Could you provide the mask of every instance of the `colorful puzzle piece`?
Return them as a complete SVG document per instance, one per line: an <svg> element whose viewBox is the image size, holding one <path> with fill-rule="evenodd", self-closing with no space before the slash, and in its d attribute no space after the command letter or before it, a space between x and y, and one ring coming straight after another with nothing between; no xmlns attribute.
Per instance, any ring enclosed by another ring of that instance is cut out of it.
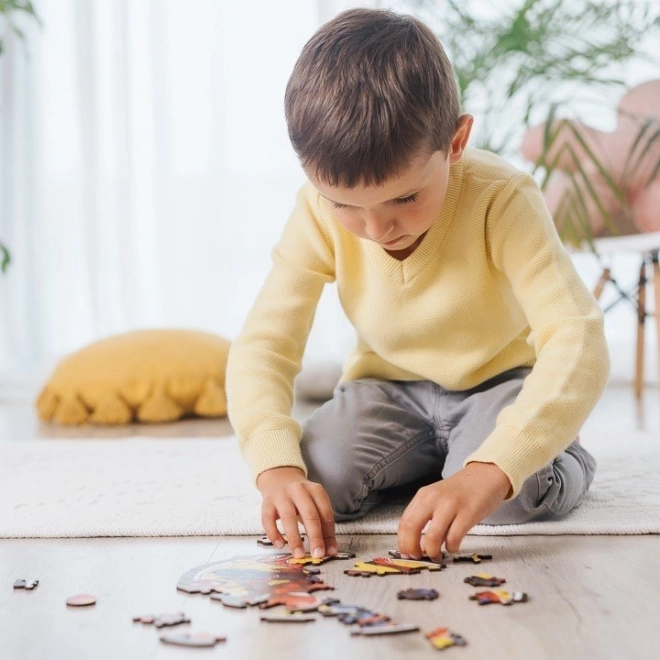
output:
<svg viewBox="0 0 660 660"><path fill-rule="evenodd" d="M395 574L419 574L422 570L435 571L439 571L446 566L438 562L419 560L393 559L379 557L367 562L361 561L356 562L353 569L344 570L345 574L350 576L369 577L373 574L380 576Z"/></svg>
<svg viewBox="0 0 660 660"><path fill-rule="evenodd" d="M464 582L476 587L496 587L506 582L505 579L497 577L484 573L473 575L465 578Z"/></svg>
<svg viewBox="0 0 660 660"><path fill-rule="evenodd" d="M471 553L473 554L457 555L453 557L453 562L471 562L475 564L479 564L483 561L492 559L492 554L485 554Z"/></svg>
<svg viewBox="0 0 660 660"><path fill-rule="evenodd" d="M480 605L487 605L493 603L500 603L503 605L510 605L515 602L527 602L528 598L527 594L523 592L510 592L498 589L478 592L470 596L470 600L477 600Z"/></svg>
<svg viewBox="0 0 660 660"><path fill-rule="evenodd" d="M337 555L331 556L326 556L319 558L315 558L308 554L300 558L291 557L287 563L290 565L301 565L305 566L309 565L316 566L334 560L342 560L355 558L355 554L351 553L338 553Z"/></svg>
<svg viewBox="0 0 660 660"><path fill-rule="evenodd" d="M466 646L467 642L463 636L450 632L448 628L437 628L426 635L435 649L442 650L455 646Z"/></svg>
<svg viewBox="0 0 660 660"><path fill-rule="evenodd" d="M419 560L436 564L441 564L445 567L444 563L445 553L441 552L442 560L438 561L426 555L421 556ZM389 556L395 559L404 559L404 558L399 551L388 551ZM406 560L409 557L405 557Z"/></svg>

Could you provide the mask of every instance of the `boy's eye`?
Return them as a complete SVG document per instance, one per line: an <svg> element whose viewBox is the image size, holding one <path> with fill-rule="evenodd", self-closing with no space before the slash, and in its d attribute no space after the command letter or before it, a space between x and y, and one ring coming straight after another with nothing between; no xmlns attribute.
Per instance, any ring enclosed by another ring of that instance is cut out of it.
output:
<svg viewBox="0 0 660 660"><path fill-rule="evenodd" d="M416 201L418 197L418 193L416 193L405 197L394 200L394 203L399 204L407 204L412 203Z"/></svg>

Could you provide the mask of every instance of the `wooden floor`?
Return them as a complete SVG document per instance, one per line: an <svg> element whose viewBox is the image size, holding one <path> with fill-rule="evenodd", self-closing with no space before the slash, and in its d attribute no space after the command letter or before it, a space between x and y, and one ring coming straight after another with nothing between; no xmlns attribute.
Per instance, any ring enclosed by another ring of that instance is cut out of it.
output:
<svg viewBox="0 0 660 660"><path fill-rule="evenodd" d="M437 657L420 632L389 638L351 638L348 628L331 618L297 625L259 623L259 610L230 610L204 596L183 594L175 589L178 578L190 568L236 555L265 552L250 537L202 537L196 538L34 539L0 541L0 647L2 660L117 658L131 659L208 657L264 660L406 658ZM327 563L322 573L343 602L362 604L427 631L445 625L467 638L469 646L446 650L446 656L468 659L657 659L657 624L660 611L660 536L475 537L469 536L461 550L491 552L495 559L483 568L507 579L507 587L528 592L531 602L505 607L494 605L481 607L467 598L473 590L462 579L476 570L465 564L450 565L440 573L365 579L343 576L344 562ZM120 432L103 430L71 432L37 423L29 400L0 392L0 442L52 437L137 435L176 436L215 436L231 432L226 422L189 421L176 425L130 428ZM637 406L629 386L610 387L586 426L591 438L600 430L607 433L646 430L660 434L660 392L648 388L642 406ZM185 649L163 645L154 627L132 623L132 616L182 610L192 619L191 630L202 630L228 636L228 641L212 649ZM340 546L364 559L383 554L395 547L395 536L340 537ZM399 588L435 586L442 595L433 603L400 601L395 597ZM93 593L99 601L93 608L73 609L65 606L67 596L83 592ZM10 586L20 578L39 578L40 584L33 592L15 591ZM299 407L296 414L303 417L311 408Z"/></svg>

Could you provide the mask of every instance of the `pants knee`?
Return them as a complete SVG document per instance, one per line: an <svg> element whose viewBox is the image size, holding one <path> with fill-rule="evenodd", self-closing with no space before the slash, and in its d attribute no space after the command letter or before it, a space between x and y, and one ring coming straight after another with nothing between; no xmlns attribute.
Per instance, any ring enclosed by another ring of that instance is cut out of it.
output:
<svg viewBox="0 0 660 660"><path fill-rule="evenodd" d="M580 504L594 477L596 466L595 459L579 445L574 443L544 468L527 479L516 497L512 500L502 503L494 513L484 519L483 523L495 525L518 524L536 521L548 521L563 519Z"/></svg>

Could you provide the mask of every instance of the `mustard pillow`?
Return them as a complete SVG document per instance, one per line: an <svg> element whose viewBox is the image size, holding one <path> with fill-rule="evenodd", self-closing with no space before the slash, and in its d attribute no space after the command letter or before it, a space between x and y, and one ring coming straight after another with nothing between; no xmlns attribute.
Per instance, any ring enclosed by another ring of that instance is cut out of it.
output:
<svg viewBox="0 0 660 660"><path fill-rule="evenodd" d="M124 425L133 422L169 422L187 415L207 417L225 417L227 412L224 384L229 342L221 337L198 331L159 329L132 332L100 340L65 358L57 367L35 403L41 419L67 425L91 423L105 425Z"/></svg>

